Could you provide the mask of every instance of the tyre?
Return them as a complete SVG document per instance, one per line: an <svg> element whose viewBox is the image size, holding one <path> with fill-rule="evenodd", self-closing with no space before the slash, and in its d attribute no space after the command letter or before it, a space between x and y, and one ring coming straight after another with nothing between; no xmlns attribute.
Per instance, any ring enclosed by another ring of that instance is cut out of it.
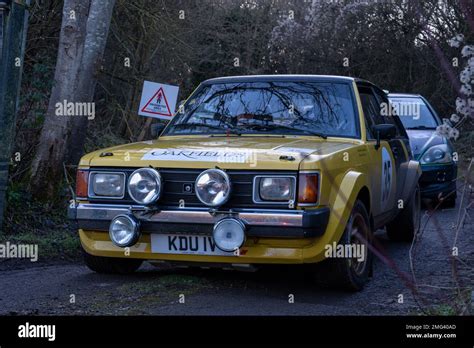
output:
<svg viewBox="0 0 474 348"><path fill-rule="evenodd" d="M363 252L360 255L352 258L348 257L343 258L337 257L329 257L324 261L318 264L314 265L317 283L326 287L335 288L352 291L360 291L368 281L372 268L373 255L369 249L368 243L372 243L372 234L369 217L366 207L361 201L357 200L351 213L350 217L340 241L338 245L341 248L347 245L351 245Z"/></svg>
<svg viewBox="0 0 474 348"><path fill-rule="evenodd" d="M456 197L451 197L444 200L441 206L444 208L455 208L456 204Z"/></svg>
<svg viewBox="0 0 474 348"><path fill-rule="evenodd" d="M94 256L89 254L83 250L84 261L87 267L91 270L98 273L111 274L129 274L135 272L141 265L143 261L142 260L121 258L103 257Z"/></svg>
<svg viewBox="0 0 474 348"><path fill-rule="evenodd" d="M421 197L418 184L407 204L397 217L386 226L386 230L388 238L393 241L411 242L416 234L418 233L420 226L421 212L420 214L421 206Z"/></svg>

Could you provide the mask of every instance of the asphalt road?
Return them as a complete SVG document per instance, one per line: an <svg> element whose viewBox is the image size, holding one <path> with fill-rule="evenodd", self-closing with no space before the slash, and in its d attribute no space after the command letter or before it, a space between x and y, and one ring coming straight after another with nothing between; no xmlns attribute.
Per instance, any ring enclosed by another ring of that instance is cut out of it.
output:
<svg viewBox="0 0 474 348"><path fill-rule="evenodd" d="M99 275L90 271L80 263L40 263L0 261L0 315L38 314L91 315L141 314L160 315L402 315L431 311L436 314L451 314L454 308L463 308L463 301L471 298L474 281L474 215L459 231L456 244L460 260L453 269L450 255L456 234L453 225L459 214L459 207L438 211L430 220L425 213L423 220L426 225L414 251L413 266L417 287L416 297L414 294L409 254L410 244L394 243L387 240L384 231L377 231L377 239L387 257L376 260L372 279L363 291L354 293L323 289L312 283L298 267L278 267L251 273L215 270L161 269L147 264L136 274L128 276ZM457 292L469 286L471 290Z"/></svg>

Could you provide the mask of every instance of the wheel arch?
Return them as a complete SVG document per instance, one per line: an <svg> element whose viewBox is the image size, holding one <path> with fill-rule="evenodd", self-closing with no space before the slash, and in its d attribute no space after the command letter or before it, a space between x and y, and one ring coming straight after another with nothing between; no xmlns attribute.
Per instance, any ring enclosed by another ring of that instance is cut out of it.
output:
<svg viewBox="0 0 474 348"><path fill-rule="evenodd" d="M350 170L337 179L338 189L334 191L329 203L331 211L327 227L325 234L318 239L317 242L310 247L303 249L303 262L308 263L323 261L324 257L325 246L334 242L338 243L343 234L351 213L353 209L354 205L361 193L364 197L367 193L370 197L370 182L368 176L364 173L354 170ZM370 199L367 201L370 203Z"/></svg>
<svg viewBox="0 0 474 348"><path fill-rule="evenodd" d="M363 186L360 190L357 199L361 201L364 205L367 211L369 218L370 227L373 234L375 228L375 224L372 213L371 209L372 207L371 197L370 192L367 186Z"/></svg>
<svg viewBox="0 0 474 348"><path fill-rule="evenodd" d="M360 190L358 194L357 199L361 201L365 206L367 210L367 212L371 217L371 203L370 192L367 186L363 186Z"/></svg>

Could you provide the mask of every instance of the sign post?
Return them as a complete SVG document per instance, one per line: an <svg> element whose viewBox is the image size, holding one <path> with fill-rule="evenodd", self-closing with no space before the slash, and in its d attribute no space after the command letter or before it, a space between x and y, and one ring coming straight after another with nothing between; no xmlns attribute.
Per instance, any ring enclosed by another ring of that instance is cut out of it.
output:
<svg viewBox="0 0 474 348"><path fill-rule="evenodd" d="M18 107L18 100L26 39L28 16L28 8L30 4L30 0L0 0L0 230L2 229L3 219L3 215L6 204L6 200L5 196L8 182L8 170L12 151L16 119L16 114Z"/></svg>

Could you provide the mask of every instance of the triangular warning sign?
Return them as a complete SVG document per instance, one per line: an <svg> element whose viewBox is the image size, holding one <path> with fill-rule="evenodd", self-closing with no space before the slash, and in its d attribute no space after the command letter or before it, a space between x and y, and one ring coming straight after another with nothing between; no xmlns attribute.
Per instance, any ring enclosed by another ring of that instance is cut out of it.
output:
<svg viewBox="0 0 474 348"><path fill-rule="evenodd" d="M162 88L160 88L153 96L144 106L141 111L144 112L158 115L167 116L171 117L172 115L166 96Z"/></svg>

